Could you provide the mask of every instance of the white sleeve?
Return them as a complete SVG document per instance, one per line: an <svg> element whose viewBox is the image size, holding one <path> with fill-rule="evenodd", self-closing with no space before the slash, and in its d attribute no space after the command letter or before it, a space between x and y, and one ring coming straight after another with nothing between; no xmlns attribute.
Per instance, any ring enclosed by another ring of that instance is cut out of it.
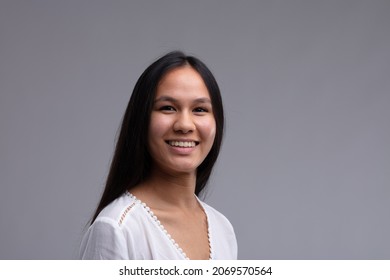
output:
<svg viewBox="0 0 390 280"><path fill-rule="evenodd" d="M83 259L95 260L102 259L112 260L129 259L127 244L124 234L120 226L114 221L108 218L98 218L89 228L83 238L80 249L80 258Z"/></svg>

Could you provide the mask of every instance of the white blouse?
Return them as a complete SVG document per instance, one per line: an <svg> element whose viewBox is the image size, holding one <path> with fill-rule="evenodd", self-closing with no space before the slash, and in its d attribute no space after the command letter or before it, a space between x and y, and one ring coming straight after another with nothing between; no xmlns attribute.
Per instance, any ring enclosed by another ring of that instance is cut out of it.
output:
<svg viewBox="0 0 390 280"><path fill-rule="evenodd" d="M131 194L127 192L106 206L101 212L91 226L89 227L82 240L80 251L80 259L108 259L163 260L188 259L185 253L164 228L158 219L147 205L139 200ZM210 249L210 259L237 259L237 243L234 231L232 226L226 217L205 203L200 201L201 205L206 213L208 224L208 230Z"/></svg>

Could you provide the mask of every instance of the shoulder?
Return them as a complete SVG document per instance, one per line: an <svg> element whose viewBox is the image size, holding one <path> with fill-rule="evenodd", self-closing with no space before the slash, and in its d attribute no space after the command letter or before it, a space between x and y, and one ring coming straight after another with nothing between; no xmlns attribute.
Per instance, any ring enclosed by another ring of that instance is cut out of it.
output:
<svg viewBox="0 0 390 280"><path fill-rule="evenodd" d="M229 220L220 212L211 206L206 203L202 201L201 200L201 204L206 212L209 219L212 219L224 224L231 226L231 224Z"/></svg>
<svg viewBox="0 0 390 280"><path fill-rule="evenodd" d="M135 199L127 193L125 193L113 201L102 210L97 217L95 221L111 221L111 222L120 226L128 215L130 211L135 205Z"/></svg>
<svg viewBox="0 0 390 280"><path fill-rule="evenodd" d="M207 215L209 227L209 237L212 244L213 252L212 250L213 259L237 259L237 242L233 226L227 218L221 213L212 207L202 201L201 203Z"/></svg>
<svg viewBox="0 0 390 280"><path fill-rule="evenodd" d="M201 203L207 215L209 226L220 232L224 232L226 234L235 236L234 230L232 225L226 216L211 206L206 203L201 201Z"/></svg>
<svg viewBox="0 0 390 280"><path fill-rule="evenodd" d="M103 209L92 224L88 229L83 238L80 249L80 257L84 259L125 259L129 258L127 248L129 244L129 238L128 233L123 226L124 221L128 218L130 210L135 204L132 198L124 194L116 199Z"/></svg>

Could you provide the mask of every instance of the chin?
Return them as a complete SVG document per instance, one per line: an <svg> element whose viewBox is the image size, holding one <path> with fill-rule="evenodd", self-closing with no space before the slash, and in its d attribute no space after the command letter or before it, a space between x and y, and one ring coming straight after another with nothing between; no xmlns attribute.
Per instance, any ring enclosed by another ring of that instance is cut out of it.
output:
<svg viewBox="0 0 390 280"><path fill-rule="evenodd" d="M198 165L182 163L183 164L177 163L176 163L169 168L169 169L173 171L173 172L180 173L185 173L187 174L192 173L196 173L196 172Z"/></svg>
<svg viewBox="0 0 390 280"><path fill-rule="evenodd" d="M196 169L198 168L187 168L182 166L180 167L172 168L172 171L178 173L187 174L196 173Z"/></svg>

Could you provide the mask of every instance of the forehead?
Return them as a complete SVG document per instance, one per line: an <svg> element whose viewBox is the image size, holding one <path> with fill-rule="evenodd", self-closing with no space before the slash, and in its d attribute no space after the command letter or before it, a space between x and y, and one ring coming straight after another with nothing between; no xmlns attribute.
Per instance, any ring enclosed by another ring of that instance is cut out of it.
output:
<svg viewBox="0 0 390 280"><path fill-rule="evenodd" d="M160 96L165 95L171 96L177 98L206 98L204 97L210 98L208 90L200 74L190 66L183 66L172 70L165 74L159 83L157 87L156 98Z"/></svg>

